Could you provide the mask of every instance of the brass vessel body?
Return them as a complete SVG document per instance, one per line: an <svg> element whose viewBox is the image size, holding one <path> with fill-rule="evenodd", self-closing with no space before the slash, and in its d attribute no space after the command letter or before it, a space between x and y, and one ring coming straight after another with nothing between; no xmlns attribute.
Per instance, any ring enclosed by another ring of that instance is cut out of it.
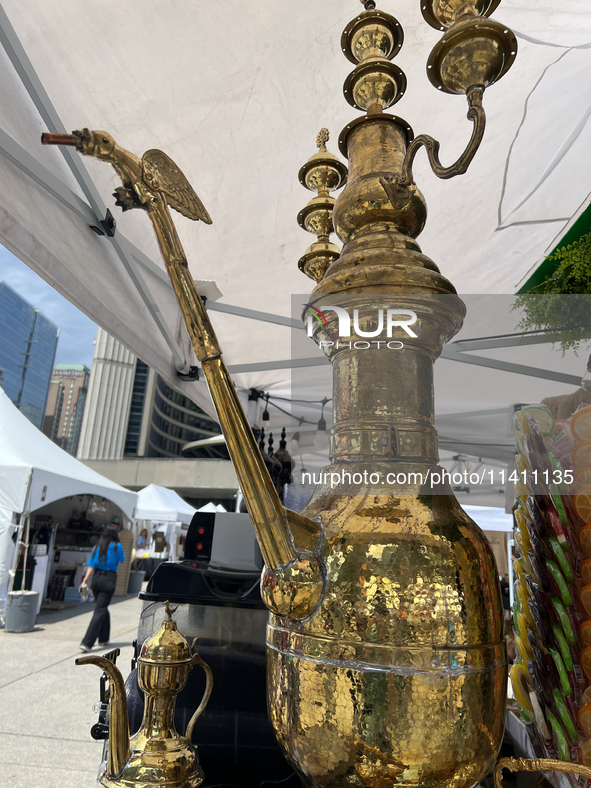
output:
<svg viewBox="0 0 591 788"><path fill-rule="evenodd" d="M310 304L326 312L329 328L317 326L316 341L334 340L337 324L330 306L356 306L363 331L374 329L377 310L389 306L415 311L417 338L404 336L404 349L390 351L382 347L360 350L326 346L333 368L334 423L331 440L331 465L324 469L327 475L302 513L309 519L320 517L325 529L326 591L315 614L299 622L271 615L268 631L268 705L279 743L307 786L441 787L474 785L492 768L503 738L506 687L506 659L500 591L494 557L483 533L461 508L449 488L430 489L418 483L387 483L388 474L425 474L437 469L432 366L443 346L461 327L465 308L451 286L413 240L424 224L427 209L415 185L403 207L393 207L379 179L399 176L406 152L406 130L394 120L376 117L354 127L347 138L350 177L334 208L334 226L344 245L340 258L333 263L310 297Z"/></svg>
<svg viewBox="0 0 591 788"><path fill-rule="evenodd" d="M168 788L198 788L204 779L196 748L191 742L193 726L205 708L210 696L213 682L211 671L177 630L167 603L168 621L164 621L158 631L144 643L138 662L138 683L145 696L144 714L140 728L133 736L129 736L128 710L124 683L118 668L103 656L80 657L75 664L96 664L109 676L110 698L109 757L97 781L106 788L155 788L161 786ZM205 692L202 701L190 720L184 737L176 731L174 720L176 697L186 684L189 672L197 664L204 668L207 678Z"/></svg>

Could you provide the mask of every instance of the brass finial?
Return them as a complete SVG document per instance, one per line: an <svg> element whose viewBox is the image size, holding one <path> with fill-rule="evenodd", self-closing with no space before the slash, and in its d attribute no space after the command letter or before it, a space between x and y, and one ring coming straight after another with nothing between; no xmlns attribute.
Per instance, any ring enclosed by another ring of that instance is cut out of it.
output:
<svg viewBox="0 0 591 788"><path fill-rule="evenodd" d="M335 199L330 196L330 192L341 187L346 182L347 168L337 157L326 149L326 143L329 139L329 130L322 127L316 138L318 150L299 171L299 181L308 189L318 193L298 214L298 223L304 229L317 235L318 240L308 248L305 254L298 262L298 268L315 281L320 281L330 265L339 255L339 249L329 241L329 236L333 232L332 215Z"/></svg>
<svg viewBox="0 0 591 788"><path fill-rule="evenodd" d="M317 136L316 140L316 144L319 149L325 148L330 136L328 128L322 128Z"/></svg>
<svg viewBox="0 0 591 788"><path fill-rule="evenodd" d="M401 25L393 16L376 10L373 0L362 1L366 10L348 24L343 33L341 40L341 48L345 55L356 67L347 78L343 87L345 98L355 108L366 111L370 114L381 112L394 104L403 96L406 89L406 78L401 69L390 62L397 54L402 46L404 37Z"/></svg>
<svg viewBox="0 0 591 788"><path fill-rule="evenodd" d="M168 599L165 603L165 611L168 617L168 622L173 621L172 615L178 608L178 606L175 607L171 609L170 606Z"/></svg>

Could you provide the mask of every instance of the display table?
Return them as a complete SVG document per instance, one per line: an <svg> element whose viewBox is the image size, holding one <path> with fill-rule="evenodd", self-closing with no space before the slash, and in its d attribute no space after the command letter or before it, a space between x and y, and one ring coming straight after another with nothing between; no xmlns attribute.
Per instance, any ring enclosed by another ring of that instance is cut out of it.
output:
<svg viewBox="0 0 591 788"><path fill-rule="evenodd" d="M158 566L166 560L162 558L136 558L132 563L131 567L132 571L144 571L145 575L144 580L149 580L156 570Z"/></svg>

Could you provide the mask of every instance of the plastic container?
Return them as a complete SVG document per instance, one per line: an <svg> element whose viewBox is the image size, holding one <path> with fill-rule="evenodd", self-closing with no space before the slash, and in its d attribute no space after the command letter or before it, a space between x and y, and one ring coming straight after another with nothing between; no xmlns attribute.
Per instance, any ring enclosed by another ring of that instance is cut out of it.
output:
<svg viewBox="0 0 591 788"><path fill-rule="evenodd" d="M35 591L13 591L8 594L6 603L5 618L5 632L28 632L34 629L36 617L36 611L39 598L39 593Z"/></svg>
<svg viewBox="0 0 591 788"><path fill-rule="evenodd" d="M135 571L131 570L129 576L129 581L128 585L127 594L131 594L136 595L140 593L142 585L145 575L145 571Z"/></svg>

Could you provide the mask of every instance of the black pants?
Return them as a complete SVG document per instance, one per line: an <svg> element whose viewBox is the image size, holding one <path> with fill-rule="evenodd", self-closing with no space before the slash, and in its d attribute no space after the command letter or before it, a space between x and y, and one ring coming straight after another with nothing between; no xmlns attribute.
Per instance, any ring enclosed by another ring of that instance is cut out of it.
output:
<svg viewBox="0 0 591 788"><path fill-rule="evenodd" d="M108 642L110 635L110 617L108 606L114 593L116 585L116 571L97 570L92 574L91 587L96 603L96 607L93 616L86 633L81 643L83 645L92 648L96 640L102 643Z"/></svg>

